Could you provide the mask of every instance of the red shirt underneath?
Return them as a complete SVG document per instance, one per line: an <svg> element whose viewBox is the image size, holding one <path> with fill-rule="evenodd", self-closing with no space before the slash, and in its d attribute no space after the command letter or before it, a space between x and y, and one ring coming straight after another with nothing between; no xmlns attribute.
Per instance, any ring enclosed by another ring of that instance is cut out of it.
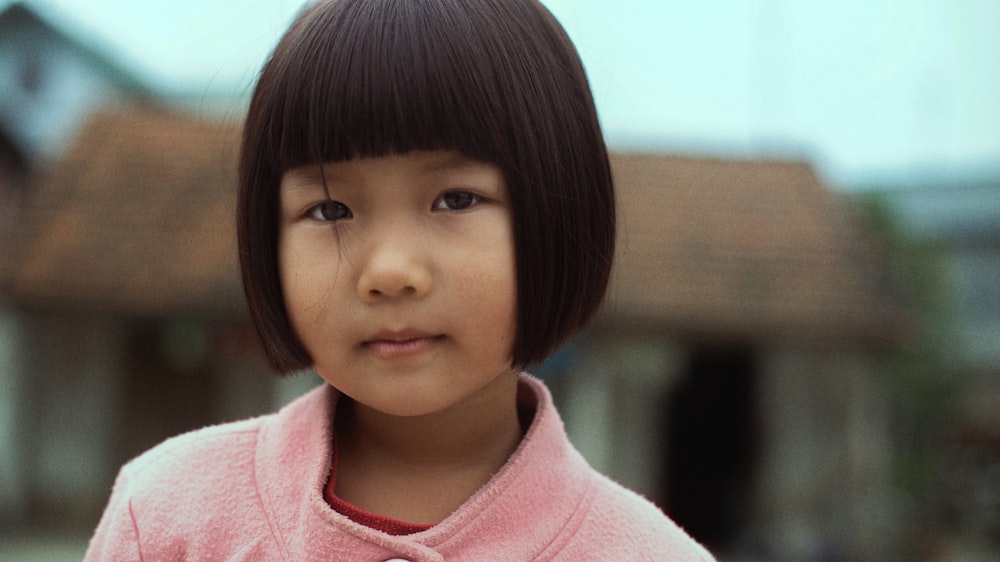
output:
<svg viewBox="0 0 1000 562"><path fill-rule="evenodd" d="M337 462L337 446L335 437L332 446L333 453L331 474L324 490L324 499L331 508L355 522L368 527L396 536L413 534L430 528L434 525L425 525L408 523L366 511L355 506L337 497L335 493Z"/></svg>

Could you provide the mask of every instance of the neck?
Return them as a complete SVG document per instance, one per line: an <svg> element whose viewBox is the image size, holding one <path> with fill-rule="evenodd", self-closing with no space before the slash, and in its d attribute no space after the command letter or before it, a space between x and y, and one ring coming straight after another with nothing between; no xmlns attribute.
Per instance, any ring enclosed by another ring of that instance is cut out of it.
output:
<svg viewBox="0 0 1000 562"><path fill-rule="evenodd" d="M384 414L342 397L337 409L336 424L338 447L336 493L342 499L364 509L413 523L436 523L449 514L490 479L506 461L520 442L522 432L516 405L517 374L513 372L501 375L484 391L443 411L421 416L401 417Z"/></svg>

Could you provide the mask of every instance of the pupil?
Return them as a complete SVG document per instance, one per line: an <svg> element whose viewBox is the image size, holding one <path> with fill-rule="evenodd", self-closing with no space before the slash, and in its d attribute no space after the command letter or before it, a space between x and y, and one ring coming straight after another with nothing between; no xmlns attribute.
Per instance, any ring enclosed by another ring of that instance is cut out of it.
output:
<svg viewBox="0 0 1000 562"><path fill-rule="evenodd" d="M453 193L448 195L447 201L450 207L460 209L468 207L471 203L472 198L471 194L465 193Z"/></svg>
<svg viewBox="0 0 1000 562"><path fill-rule="evenodd" d="M321 214L325 220L335 220L343 217L342 206L336 203L329 203L321 207Z"/></svg>

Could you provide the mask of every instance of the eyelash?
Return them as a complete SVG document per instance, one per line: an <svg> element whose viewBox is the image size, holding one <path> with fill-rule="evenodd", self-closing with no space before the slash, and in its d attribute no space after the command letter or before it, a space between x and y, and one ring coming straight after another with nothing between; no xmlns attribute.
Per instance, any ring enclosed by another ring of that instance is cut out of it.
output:
<svg viewBox="0 0 1000 562"><path fill-rule="evenodd" d="M481 196L465 191L452 191L444 194L435 200L432 206L433 210L439 210L462 211L473 207L481 203L483 199ZM462 196L462 202L466 204L458 208L445 207L444 205L449 197Z"/></svg>
<svg viewBox="0 0 1000 562"><path fill-rule="evenodd" d="M474 207L483 201L482 197L473 193L462 191L454 191L443 194L432 203L432 210L439 211L463 211ZM335 222L351 218L353 214L347 206L338 201L328 200L310 207L306 212L306 217L322 222ZM457 208L450 206L458 204ZM455 198L460 198L457 202Z"/></svg>
<svg viewBox="0 0 1000 562"><path fill-rule="evenodd" d="M352 217L353 215L347 206L337 201L328 200L309 208L306 213L306 217L323 222L334 222ZM327 213L331 210L335 212L332 215Z"/></svg>

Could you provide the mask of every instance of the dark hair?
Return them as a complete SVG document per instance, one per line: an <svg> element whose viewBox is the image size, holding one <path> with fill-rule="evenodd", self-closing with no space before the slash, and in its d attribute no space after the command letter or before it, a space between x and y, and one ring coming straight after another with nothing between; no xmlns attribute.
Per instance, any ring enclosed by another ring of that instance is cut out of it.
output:
<svg viewBox="0 0 1000 562"><path fill-rule="evenodd" d="M552 15L535 0L332 0L308 7L286 32L262 70L250 104L243 135L239 169L238 232L239 257L249 309L271 363L280 373L306 368L313 362L290 325L280 285L277 257L279 189L282 173L295 166L417 150L454 150L500 166L512 201L517 277L517 331L511 364L522 367L540 361L585 325L598 309L606 289L614 251L615 223L614 195L608 156L583 66L568 36Z"/></svg>

